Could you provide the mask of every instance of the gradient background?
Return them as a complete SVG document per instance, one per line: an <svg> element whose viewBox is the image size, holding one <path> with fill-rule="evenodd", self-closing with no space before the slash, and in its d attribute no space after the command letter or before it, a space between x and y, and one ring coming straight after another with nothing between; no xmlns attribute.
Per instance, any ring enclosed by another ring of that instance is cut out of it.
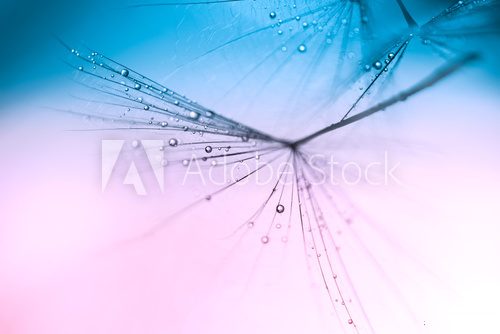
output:
<svg viewBox="0 0 500 334"><path fill-rule="evenodd" d="M49 34L55 34L71 44L87 45L226 115L270 132L290 137L334 120L328 110L309 116L306 107L321 102L322 90L307 90L291 102L296 87L287 84L302 73L306 60L297 59L262 90L262 74L257 72L236 89L226 94L252 64L277 43L274 36L260 35L176 70L179 66L230 37L268 20L266 14L280 2L201 7L125 8L121 2L7 1L1 2L2 51L0 55L0 154L0 334L114 333L330 333L332 317L316 272L307 270L298 229L293 230L288 243L272 242L262 249L259 232L249 232L242 237L223 238L246 218L268 189L250 185L188 212L153 238L132 247L107 251L116 241L136 233L206 192L201 185L180 186L169 179L166 193L139 197L128 187L115 187L101 193L100 141L110 135L64 131L78 126L82 119L50 111L43 107L79 107L69 93L68 80L74 74L61 60L68 56ZM384 232L382 237L366 224L356 225L367 249L381 262L385 276L374 270L370 258L354 250L346 255L363 302L378 333L463 333L500 331L498 322L500 231L497 209L500 198L499 141L498 53L491 38L485 38L467 46L483 50L483 59L431 89L383 114L323 139L354 160L366 161L387 151L401 166L397 173L406 184L377 188L362 186L347 189L358 210L380 225ZM436 60L417 48L390 89L408 86L423 69L432 68ZM418 21L442 8L447 1L408 2ZM385 10L379 20L396 30L403 24L395 6L386 0L376 4ZM260 70L271 74L281 59L273 59Z"/></svg>

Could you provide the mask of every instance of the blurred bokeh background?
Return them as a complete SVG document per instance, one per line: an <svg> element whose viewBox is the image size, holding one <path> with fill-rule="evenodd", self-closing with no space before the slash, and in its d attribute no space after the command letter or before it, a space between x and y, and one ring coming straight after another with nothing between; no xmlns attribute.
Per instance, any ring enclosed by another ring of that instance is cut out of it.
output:
<svg viewBox="0 0 500 334"><path fill-rule="evenodd" d="M74 99L74 70L66 65L69 55L57 38L76 48L90 47L223 114L273 134L293 139L338 119L334 103L330 104L337 82L329 82L339 61L328 55L318 61L313 43L305 54L289 56L301 42L277 34L278 27L247 37L206 55L213 48L269 23L271 10L288 17L312 8L307 2L265 1L244 1L225 4L136 7L136 1L5 1L0 2L0 30L3 44L0 59L0 334L147 333L331 333L332 315L317 275L307 267L297 227L288 243L272 243L263 250L259 234L225 238L251 211L268 190L252 185L190 211L156 237L129 248L106 252L116 241L136 233L206 192L202 186L179 187L169 183L165 193L138 197L129 186L101 192L101 139L116 139L116 134L66 131L81 127L84 118L57 112L53 108L77 109L90 106ZM376 234L370 223L356 225L368 253L347 253L356 285L376 333L462 333L499 331L498 319L500 231L497 207L500 197L499 150L498 39L490 33L452 42L457 48L479 52L482 58L440 84L376 117L320 140L316 149L343 153L342 157L364 162L388 152L391 159L401 164L397 172L403 183L377 188L363 186L345 189L366 221L376 221L383 233ZM409 86L441 63L439 57L418 41L382 94L369 97L368 105ZM374 34L372 47L385 43L406 26L395 1L381 0L370 3ZM454 2L407 0L407 5L418 23L422 23ZM361 54L354 54L346 68L359 66ZM495 22L498 12L489 12L484 17ZM373 255L383 266L382 272L373 266ZM301 29L299 22L286 28ZM284 46L288 50L268 55ZM126 140L139 136L128 132Z"/></svg>

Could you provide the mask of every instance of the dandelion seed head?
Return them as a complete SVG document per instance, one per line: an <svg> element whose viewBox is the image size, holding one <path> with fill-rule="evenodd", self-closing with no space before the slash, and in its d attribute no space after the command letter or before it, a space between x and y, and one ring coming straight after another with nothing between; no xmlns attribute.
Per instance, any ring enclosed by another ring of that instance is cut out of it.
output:
<svg viewBox="0 0 500 334"><path fill-rule="evenodd" d="M279 12L282 19L278 20L276 12L270 12L267 6L261 16L268 26L257 28L272 32L268 35L275 39L273 53L267 54L261 64L277 55L284 60L283 69L290 58L296 58L305 64L319 50L325 49L325 62L312 65L309 72L304 72L302 85L297 87L288 82L284 86L291 86L301 92L305 92L309 83L316 83L314 71L328 73L328 79L332 82L349 82L349 93L356 94L354 98L356 102L346 110L342 109L342 120L325 129L330 131L337 126L343 125L342 121L349 122L352 115L362 115L363 108L377 105L372 92L383 87L387 76L389 78L396 72L397 64L409 42L403 39L397 41L389 48L378 48L377 42L366 38L366 32L372 25L368 18L369 11L359 11L353 16L347 16L342 6L333 10L335 3L321 8L314 14L303 12L298 15L294 12L285 17L284 9ZM258 131L224 117L222 112L213 112L183 95L156 83L132 70L126 69L121 65L100 57L104 61L96 71L96 76L102 85L108 85L102 92L115 94L114 85L119 84L117 93L124 103L133 107L133 112L124 113L120 121L129 125L152 125L153 121L149 117L152 112L160 112L172 125L162 133L172 130L180 132L182 143L178 149L168 151L169 155L172 151L176 158L168 158L173 168L180 163L184 166L188 166L192 160L185 159L193 152L198 154L211 153L216 147L220 160L220 166L231 164L241 167L247 160L254 163L260 159L266 162L273 156L266 149L270 147L282 145L275 150L280 153L287 152L292 147L295 155L301 153L300 146L286 141L281 142L274 137ZM267 233L286 234L291 230L290 226L282 225L288 214L295 219L302 219L306 252L312 256L318 258L320 269L325 270L325 285L337 296L342 291L336 291L334 280L337 280L337 274L328 271L328 258L334 248L337 252L340 248L330 244L326 247L319 242L323 234L331 233L334 238L340 236L330 231L337 231L335 225L328 227L328 215L323 216L319 202L315 202L318 196L314 194L315 187L310 187L311 171L301 172L296 171L295 167L307 169L311 166L297 161L297 156L295 156L292 178L296 177L294 189L290 191L290 186L282 187L278 184L268 189L270 197L263 208L278 218L267 221L258 216L244 217L253 221L246 223L247 228L253 228L256 223L267 228ZM428 49L435 48L438 44L422 30L414 30L417 36L430 45ZM297 46L296 52L303 53L309 51L310 57L292 57L296 53L282 54L287 51L286 45ZM218 166L217 160L204 156L198 156L195 161L209 161L211 166ZM199 196L198 200L214 201L213 206L218 195L209 194ZM131 92L124 81L107 80L114 77L113 73L120 74L121 79L133 84ZM241 171L238 176L227 180L227 187L241 180ZM345 2L356 9L362 9L362 1ZM339 319L347 319L349 324L354 324L347 309ZM367 73L372 69L381 70L385 65L386 75ZM178 147L178 140L171 137L167 147ZM263 244L269 243L269 235L263 235L259 241ZM331 96L337 96L346 91L345 87L341 87ZM137 101L142 102L142 95L147 101L147 105L137 107ZM226 44L221 48L226 48L241 41L237 39ZM365 53L365 49L377 51L375 60L370 53ZM336 64L336 68L323 69L326 63ZM388 109L392 104L380 104L380 110ZM409 97L401 93L396 101L401 101ZM306 100L300 93L294 102ZM288 236L281 236L282 243L288 242ZM258 65L253 70L257 73L263 73ZM210 141L233 141L228 143L211 143ZM167 160L161 160L161 166L167 166ZM434 34L437 24L430 25ZM308 9L312 11L319 9L311 5ZM259 153L253 147L259 142ZM167 122L156 123L166 128ZM186 138L195 138L192 143L188 143ZM148 127L149 130L160 132L157 128ZM79 63L91 58L82 57ZM302 207L298 208L297 202L304 203ZM284 212L287 204L287 214L278 216ZM133 147L138 147L140 143L136 141ZM240 227L244 226L246 220L242 220ZM401 35L407 38L407 30ZM83 66L78 66L79 71L83 71ZM276 33L281 36L286 32L286 36L277 37ZM246 143L252 138L252 145ZM273 211L273 205L280 202ZM294 4L287 9L298 7ZM319 108L322 103L315 101ZM336 108L323 108L330 111ZM271 25L267 16L273 20ZM313 245L312 238L318 243ZM355 317L357 326L360 322ZM267 78L258 81L266 82ZM272 230L273 226L280 231ZM339 252L333 256L341 256ZM99 84L94 87L101 89ZM257 95L254 100L260 100ZM308 227L307 221L312 222ZM307 69L306 65L300 69ZM339 275L344 274L339 270ZM107 78L106 81L99 78ZM77 52L72 50L73 55ZM96 61L91 59L92 64ZM448 15L453 11L448 11Z"/></svg>

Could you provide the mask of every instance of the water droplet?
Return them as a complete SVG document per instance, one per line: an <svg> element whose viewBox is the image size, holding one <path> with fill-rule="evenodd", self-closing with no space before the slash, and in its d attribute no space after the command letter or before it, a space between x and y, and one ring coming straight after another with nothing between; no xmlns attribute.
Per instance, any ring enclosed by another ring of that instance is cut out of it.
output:
<svg viewBox="0 0 500 334"><path fill-rule="evenodd" d="M395 54L391 52L391 53L388 54L388 58L391 59L393 59L395 56Z"/></svg>
<svg viewBox="0 0 500 334"><path fill-rule="evenodd" d="M382 67L382 63L380 61L376 61L373 65L374 68L378 70L380 70Z"/></svg>
<svg viewBox="0 0 500 334"><path fill-rule="evenodd" d="M139 90L141 89L141 85L137 83L134 85L134 89Z"/></svg>
<svg viewBox="0 0 500 334"><path fill-rule="evenodd" d="M171 138L169 141L169 145L173 147L176 147L178 144L178 140L174 138Z"/></svg>
<svg viewBox="0 0 500 334"><path fill-rule="evenodd" d="M269 237L267 236L263 236L261 239L261 243L264 244L270 243L269 242Z"/></svg>
<svg viewBox="0 0 500 334"><path fill-rule="evenodd" d="M132 143L132 147L135 148L139 147L140 143L138 140L133 140Z"/></svg>
<svg viewBox="0 0 500 334"><path fill-rule="evenodd" d="M190 111L189 114L189 118L197 120L195 119L198 119L200 117L199 113L198 113L194 111Z"/></svg>
<svg viewBox="0 0 500 334"><path fill-rule="evenodd" d="M349 319L348 322L348 324L352 325L353 324L353 320L351 319Z"/></svg>
<svg viewBox="0 0 500 334"><path fill-rule="evenodd" d="M147 105L145 105L144 108L144 110L148 110L151 108Z"/></svg>
<svg viewBox="0 0 500 334"><path fill-rule="evenodd" d="M275 19L277 15L276 12L273 11L272 13L271 11L269 15L271 19Z"/></svg>
<svg viewBox="0 0 500 334"><path fill-rule="evenodd" d="M247 225L248 228L253 228L254 226L254 222L248 222Z"/></svg>
<svg viewBox="0 0 500 334"><path fill-rule="evenodd" d="M189 164L189 160L185 159L182 161L182 165L184 166L188 166Z"/></svg>
<svg viewBox="0 0 500 334"><path fill-rule="evenodd" d="M164 128L168 126L168 123L164 121L160 123L160 126Z"/></svg>
<svg viewBox="0 0 500 334"><path fill-rule="evenodd" d="M278 206L277 204L276 211L279 213L283 213L285 211L285 207L281 204L279 204Z"/></svg>
<svg viewBox="0 0 500 334"><path fill-rule="evenodd" d="M298 51L302 53L304 53L308 50L307 49L306 45L302 44L298 46Z"/></svg>
<svg viewBox="0 0 500 334"><path fill-rule="evenodd" d="M120 73L122 76L127 77L129 75L129 71L126 69L122 69Z"/></svg>
<svg viewBox="0 0 500 334"><path fill-rule="evenodd" d="M79 66L78 69L79 71L83 71L83 67L81 66Z"/></svg>
<svg viewBox="0 0 500 334"><path fill-rule="evenodd" d="M207 153L211 153L212 151L212 147L210 146L206 146L205 149L206 154Z"/></svg>

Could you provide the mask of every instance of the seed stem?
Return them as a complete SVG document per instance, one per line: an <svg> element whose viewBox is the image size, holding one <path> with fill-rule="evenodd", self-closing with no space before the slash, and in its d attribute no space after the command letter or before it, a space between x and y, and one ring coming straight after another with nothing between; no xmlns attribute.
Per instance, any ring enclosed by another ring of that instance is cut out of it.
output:
<svg viewBox="0 0 500 334"><path fill-rule="evenodd" d="M403 1L404 0L396 0L397 4L398 4L403 15L409 27L412 28L418 27L418 25L408 10L406 6Z"/></svg>

